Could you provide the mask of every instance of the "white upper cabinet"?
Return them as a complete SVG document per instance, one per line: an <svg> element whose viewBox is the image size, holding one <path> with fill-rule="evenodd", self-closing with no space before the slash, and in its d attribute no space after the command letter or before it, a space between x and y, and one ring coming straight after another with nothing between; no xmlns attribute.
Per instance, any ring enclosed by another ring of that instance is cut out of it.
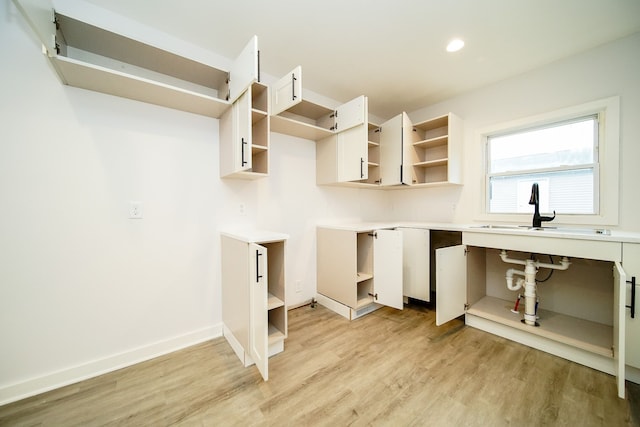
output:
<svg viewBox="0 0 640 427"><path fill-rule="evenodd" d="M462 170L461 166L462 152L462 121L452 113L415 124L409 118L405 112L389 120L381 125L380 144L380 166L381 184L387 188L399 188L442 185L449 184L462 184Z"/></svg>
<svg viewBox="0 0 640 427"><path fill-rule="evenodd" d="M269 87L259 82L254 82L233 103L232 107L225 112L220 119L219 127L220 137L220 177L225 178L258 179L268 176L269 170L269 150L270 132L268 111L269 99Z"/></svg>
<svg viewBox="0 0 640 427"><path fill-rule="evenodd" d="M210 53L206 54L192 46L172 38L164 33L147 28L137 31L127 19L111 15L108 20L100 17L102 10L90 5L80 5L69 10L54 10L52 2L45 0L13 0L44 45L53 66L64 84L162 106L217 118L231 105L230 99L236 99L258 76L258 64L257 39L255 35L229 70L214 66L210 60ZM171 51L162 47L171 39ZM145 41L138 39L143 33Z"/></svg>

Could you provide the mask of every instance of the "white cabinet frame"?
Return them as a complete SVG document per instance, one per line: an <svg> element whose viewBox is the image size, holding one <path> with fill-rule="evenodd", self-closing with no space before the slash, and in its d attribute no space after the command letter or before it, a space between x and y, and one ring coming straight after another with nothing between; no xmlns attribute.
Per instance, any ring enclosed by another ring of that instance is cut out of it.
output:
<svg viewBox="0 0 640 427"><path fill-rule="evenodd" d="M285 244L288 236L282 233L266 232L227 233L223 232L221 236L221 270L223 335L245 367L255 364L265 381L269 379L268 362L269 357L284 351L284 342L287 336L287 319L285 265Z"/></svg>
<svg viewBox="0 0 640 427"><path fill-rule="evenodd" d="M387 229L353 230L335 229L328 227L317 227L317 285L319 302L349 319L354 319L386 305L398 309L403 309L403 296L402 231Z"/></svg>
<svg viewBox="0 0 640 427"><path fill-rule="evenodd" d="M83 17L75 11L54 10L52 0L13 0L16 5L41 41L50 60L60 79L64 84L211 117L219 118L251 83L258 80L259 60L257 36L253 36L228 70L217 67L198 58L190 57L187 45L183 42L185 52L177 52L164 49L161 42L142 41L119 31L128 26L98 17L100 10L83 8ZM156 32L159 40L168 35Z"/></svg>

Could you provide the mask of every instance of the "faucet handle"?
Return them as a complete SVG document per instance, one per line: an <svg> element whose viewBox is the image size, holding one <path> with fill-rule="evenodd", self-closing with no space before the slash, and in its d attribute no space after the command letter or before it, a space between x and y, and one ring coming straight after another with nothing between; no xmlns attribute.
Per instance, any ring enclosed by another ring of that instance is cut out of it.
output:
<svg viewBox="0 0 640 427"><path fill-rule="evenodd" d="M540 221L542 222L546 222L553 221L555 219L556 215L555 209L553 212L553 217L545 216L540 216Z"/></svg>

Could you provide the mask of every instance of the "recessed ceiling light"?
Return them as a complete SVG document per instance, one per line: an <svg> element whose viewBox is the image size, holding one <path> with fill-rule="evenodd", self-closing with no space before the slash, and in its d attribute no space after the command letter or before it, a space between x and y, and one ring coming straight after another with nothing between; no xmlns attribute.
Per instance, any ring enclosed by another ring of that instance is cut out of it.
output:
<svg viewBox="0 0 640 427"><path fill-rule="evenodd" d="M454 39L449 42L449 43L445 49L449 52L454 52L458 51L464 47L464 41L460 39Z"/></svg>

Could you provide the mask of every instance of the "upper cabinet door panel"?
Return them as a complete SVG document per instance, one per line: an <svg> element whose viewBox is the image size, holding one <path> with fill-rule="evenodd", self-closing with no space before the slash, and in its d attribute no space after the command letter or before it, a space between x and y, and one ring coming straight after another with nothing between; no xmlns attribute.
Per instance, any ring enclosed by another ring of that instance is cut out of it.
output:
<svg viewBox="0 0 640 427"><path fill-rule="evenodd" d="M234 62L230 70L229 90L230 96L229 102L233 102L254 82L258 81L259 65L258 42L257 36L254 35Z"/></svg>
<svg viewBox="0 0 640 427"><path fill-rule="evenodd" d="M337 178L338 182L346 182L367 179L368 175L368 154L367 150L368 132L367 126L364 124L341 132L336 135L337 141L338 159Z"/></svg>
<svg viewBox="0 0 640 427"><path fill-rule="evenodd" d="M234 138L237 148L238 158L236 158L235 170L239 171L252 169L252 143L251 108L251 91L250 89L243 92L241 96L235 101L233 106L234 122Z"/></svg>
<svg viewBox="0 0 640 427"><path fill-rule="evenodd" d="M366 96L360 96L340 106L336 110L336 131L341 132L362 124L366 124L368 110L367 102L368 100Z"/></svg>
<svg viewBox="0 0 640 427"><path fill-rule="evenodd" d="M396 185L401 184L402 158L401 142L403 128L402 114L391 119L381 125L380 143L381 175L382 185Z"/></svg>
<svg viewBox="0 0 640 427"><path fill-rule="evenodd" d="M301 66L297 66L294 70L287 74L272 86L272 103L271 114L276 115L288 109L302 101L302 83Z"/></svg>
<svg viewBox="0 0 640 427"><path fill-rule="evenodd" d="M416 132L414 132L413 124L406 113L402 112L402 148L401 152L402 158L402 175L401 180L403 184L410 185L417 181L415 178L415 171L412 165L417 162L418 162L413 145L419 138Z"/></svg>
<svg viewBox="0 0 640 427"><path fill-rule="evenodd" d="M16 6L34 31L45 47L48 56L53 57L57 56L55 36L56 36L56 30L54 20L54 10L52 2L47 0L13 0Z"/></svg>
<svg viewBox="0 0 640 427"><path fill-rule="evenodd" d="M401 310L403 309L403 294L402 281L403 265L402 256L403 252L402 233L400 230L377 230L374 240L374 294L376 295L375 302Z"/></svg>

